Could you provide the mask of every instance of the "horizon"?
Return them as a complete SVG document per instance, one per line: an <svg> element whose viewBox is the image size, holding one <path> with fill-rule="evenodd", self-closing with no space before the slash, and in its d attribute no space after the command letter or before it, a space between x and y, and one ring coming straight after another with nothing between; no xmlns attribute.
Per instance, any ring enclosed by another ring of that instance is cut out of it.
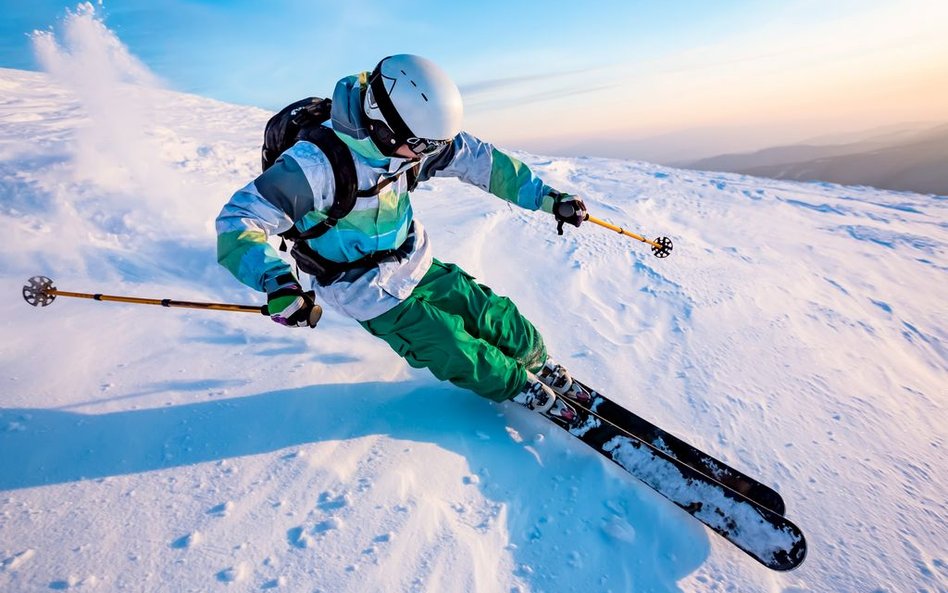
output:
<svg viewBox="0 0 948 593"><path fill-rule="evenodd" d="M89 9L166 88L274 110L304 95L328 95L338 78L373 67L378 58L398 52L419 53L435 60L455 78L465 99L465 129L499 145L545 154L608 156L668 162L741 152L920 121L948 122L948 43L939 26L948 16L948 4L919 0L894 6L884 2L840 2L828 7L806 0L770 6L739 0L711 7L690 1L660 6L609 2L597 11L571 5L544 7L531 2L504 7L505 20L495 18L499 4L489 2L477 8L417 3L418 18L406 10L398 13L369 0L343 8L327 5L315 9L296 0L260 5L249 2L170 2L155 8L140 0L120 5L41 1L27 7L5 0L0 4L6 12L0 67L42 70L30 32L47 30L67 54L75 40L63 33L66 14ZM460 31L450 43L432 44L443 31ZM318 61L298 49L312 44L315 37ZM326 51L342 43L351 46L350 52ZM244 33L249 22L258 28L253 36ZM350 39L346 32L358 28L360 38Z"/></svg>

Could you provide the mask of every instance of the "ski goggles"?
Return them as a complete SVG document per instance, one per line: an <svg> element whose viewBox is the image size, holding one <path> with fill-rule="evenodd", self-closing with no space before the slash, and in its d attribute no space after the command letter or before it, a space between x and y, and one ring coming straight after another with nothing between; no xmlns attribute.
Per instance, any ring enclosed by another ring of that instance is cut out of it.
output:
<svg viewBox="0 0 948 593"><path fill-rule="evenodd" d="M452 140L437 140L415 137L399 138L385 122L373 118L369 122L369 129L377 145L381 148L387 148L390 153L403 144L407 145L416 155L421 156L430 155L439 151L449 144Z"/></svg>
<svg viewBox="0 0 948 593"><path fill-rule="evenodd" d="M431 155L441 150L451 142L450 140L436 140L412 137L405 139L405 142L416 155Z"/></svg>

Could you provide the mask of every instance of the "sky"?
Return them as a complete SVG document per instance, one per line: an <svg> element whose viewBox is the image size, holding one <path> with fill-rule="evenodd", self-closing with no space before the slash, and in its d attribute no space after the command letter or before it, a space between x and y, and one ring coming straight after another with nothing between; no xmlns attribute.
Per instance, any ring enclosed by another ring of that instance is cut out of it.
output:
<svg viewBox="0 0 948 593"><path fill-rule="evenodd" d="M457 80L465 100L466 129L502 146L549 154L615 156L668 162L910 122L948 122L948 2L919 0L891 1L870 0L700 1L505 2L489 0L473 3L406 0L396 3L367 0L332 1L276 0L267 1L118 0L96 3L96 12L137 58L168 87L226 101L275 109L304 96L329 94L338 78L373 67L380 58L395 53L417 53L435 60ZM0 0L0 67L40 70L29 34L34 30L57 30L72 2Z"/></svg>

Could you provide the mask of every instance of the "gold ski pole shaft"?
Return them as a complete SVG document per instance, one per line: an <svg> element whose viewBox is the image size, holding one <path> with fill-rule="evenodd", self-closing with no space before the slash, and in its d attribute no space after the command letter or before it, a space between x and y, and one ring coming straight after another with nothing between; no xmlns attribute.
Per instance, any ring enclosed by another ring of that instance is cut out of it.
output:
<svg viewBox="0 0 948 593"><path fill-rule="evenodd" d="M266 305L261 306L220 303L194 302L169 299L160 299L73 292L57 290L49 278L42 276L37 276L30 279L23 289L24 299L33 306L47 306L60 296L65 297L90 299L98 301L104 301L161 306L166 307L243 312L269 315Z"/></svg>
<svg viewBox="0 0 948 593"><path fill-rule="evenodd" d="M99 301L106 301L138 304L157 305L167 307L201 309L262 313L261 306L256 306L221 303L191 302L168 299L157 299L133 297L99 294L78 293L53 289L46 292L51 296L57 296L92 299Z"/></svg>
<svg viewBox="0 0 948 593"><path fill-rule="evenodd" d="M650 240L642 236L587 214L586 220L600 226L650 245L655 256L661 258L667 257L671 252L674 246L668 237L659 237L654 240Z"/></svg>

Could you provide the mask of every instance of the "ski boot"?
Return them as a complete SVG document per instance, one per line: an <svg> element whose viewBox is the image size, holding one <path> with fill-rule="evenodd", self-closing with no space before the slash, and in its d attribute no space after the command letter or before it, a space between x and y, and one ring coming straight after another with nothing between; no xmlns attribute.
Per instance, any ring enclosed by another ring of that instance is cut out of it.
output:
<svg viewBox="0 0 948 593"><path fill-rule="evenodd" d="M579 383L574 381L566 368L558 364L550 358L548 358L541 369L537 374L537 378L553 390L556 394L584 405L588 405L592 399L592 395L586 390L581 387Z"/></svg>
<svg viewBox="0 0 948 593"><path fill-rule="evenodd" d="M557 397L555 392L535 375L528 372L528 383L522 391L512 398L513 401L544 415L562 420L568 424L577 418L576 412L563 398Z"/></svg>

